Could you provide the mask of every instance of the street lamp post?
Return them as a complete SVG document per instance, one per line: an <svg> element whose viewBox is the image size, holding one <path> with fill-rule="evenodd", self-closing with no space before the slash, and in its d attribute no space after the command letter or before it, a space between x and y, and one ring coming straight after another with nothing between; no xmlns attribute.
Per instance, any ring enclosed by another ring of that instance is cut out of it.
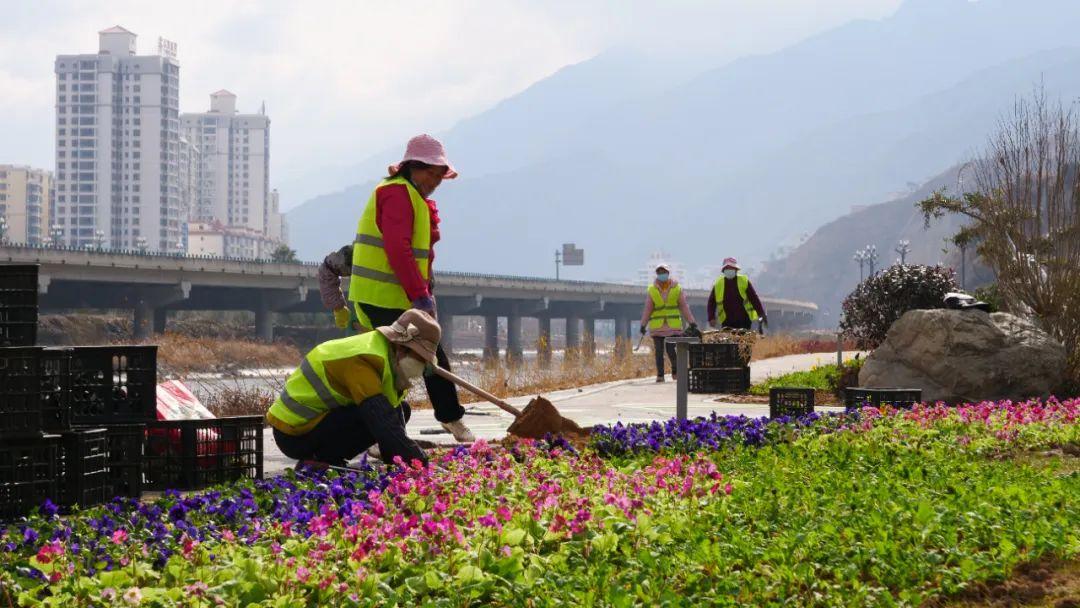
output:
<svg viewBox="0 0 1080 608"><path fill-rule="evenodd" d="M875 245L869 245L867 248L867 259L869 266L869 273L870 277L873 277L875 272L875 264L879 257Z"/></svg>
<svg viewBox="0 0 1080 608"><path fill-rule="evenodd" d="M0 244L3 244L7 242L8 224L5 216L0 215Z"/></svg>
<svg viewBox="0 0 1080 608"><path fill-rule="evenodd" d="M910 253L911 249L909 240L900 240L897 245L895 249L896 253L900 254L900 264L905 266L906 262L906 255Z"/></svg>
<svg viewBox="0 0 1080 608"><path fill-rule="evenodd" d="M864 280L864 267L866 260L865 250L857 250L853 256L853 260L859 265L860 277L860 285Z"/></svg>
<svg viewBox="0 0 1080 608"><path fill-rule="evenodd" d="M55 224L51 226L49 234L50 245L54 247L61 247L63 244L64 228L59 225Z"/></svg>

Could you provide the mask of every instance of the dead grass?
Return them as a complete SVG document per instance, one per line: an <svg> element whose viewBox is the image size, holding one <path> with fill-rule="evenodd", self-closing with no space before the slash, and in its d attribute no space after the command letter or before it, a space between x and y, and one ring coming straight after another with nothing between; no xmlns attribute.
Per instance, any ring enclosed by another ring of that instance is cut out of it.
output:
<svg viewBox="0 0 1080 608"><path fill-rule="evenodd" d="M758 360L782 356L813 353L836 352L837 345L835 340L804 339L787 334L772 334L760 337L753 345L752 360ZM855 350L855 343L849 340L844 341L844 350Z"/></svg>
<svg viewBox="0 0 1080 608"><path fill-rule="evenodd" d="M243 369L276 368L291 368L296 366L302 355L293 345L285 343L266 343L236 338L228 339L205 337L196 337L175 333L166 333L153 338L153 343L158 344L159 375L177 375L204 372L230 373Z"/></svg>
<svg viewBox="0 0 1080 608"><path fill-rule="evenodd" d="M275 399L275 392L268 388L246 387L222 387L212 393L204 402L209 411L218 417L257 415L265 415Z"/></svg>

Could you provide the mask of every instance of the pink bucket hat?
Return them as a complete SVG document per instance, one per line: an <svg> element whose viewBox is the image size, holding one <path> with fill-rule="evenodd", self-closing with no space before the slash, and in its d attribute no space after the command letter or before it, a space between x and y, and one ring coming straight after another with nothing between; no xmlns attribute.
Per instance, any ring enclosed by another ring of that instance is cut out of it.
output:
<svg viewBox="0 0 1080 608"><path fill-rule="evenodd" d="M458 174L448 160L443 146L441 142L427 134L421 134L410 139L403 158L401 162L388 166L388 173L392 177L398 173L402 164L408 161L418 161L429 165L446 166L447 171L443 179L454 179Z"/></svg>
<svg viewBox="0 0 1080 608"><path fill-rule="evenodd" d="M741 269L738 264L736 259L732 257L728 257L723 260L723 264L722 268L733 268L737 270Z"/></svg>

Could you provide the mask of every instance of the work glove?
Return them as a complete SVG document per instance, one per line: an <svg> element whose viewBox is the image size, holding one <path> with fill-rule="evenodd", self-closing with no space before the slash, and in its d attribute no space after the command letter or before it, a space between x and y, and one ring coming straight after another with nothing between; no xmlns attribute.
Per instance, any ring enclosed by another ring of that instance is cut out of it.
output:
<svg viewBox="0 0 1080 608"><path fill-rule="evenodd" d="M647 333L647 329L645 325L641 325L639 329L640 329L640 333L641 335L645 335Z"/></svg>
<svg viewBox="0 0 1080 608"><path fill-rule="evenodd" d="M333 310L333 314L336 326L341 329L345 329L349 327L350 319L350 313L347 307L341 307Z"/></svg>
<svg viewBox="0 0 1080 608"><path fill-rule="evenodd" d="M701 337L701 332L698 327L696 323L690 323L688 328L685 334L690 337Z"/></svg>
<svg viewBox="0 0 1080 608"><path fill-rule="evenodd" d="M423 296L412 301L412 307L415 309L422 310L428 313L433 317L436 317L436 308L435 299L429 295L427 296Z"/></svg>

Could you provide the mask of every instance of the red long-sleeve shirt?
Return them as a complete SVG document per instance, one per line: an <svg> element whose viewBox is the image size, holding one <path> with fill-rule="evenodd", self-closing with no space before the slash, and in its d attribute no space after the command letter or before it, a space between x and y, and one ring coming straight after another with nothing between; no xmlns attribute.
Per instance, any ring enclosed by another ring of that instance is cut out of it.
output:
<svg viewBox="0 0 1080 608"><path fill-rule="evenodd" d="M406 185L395 184L378 188L376 195L376 223L383 235L384 247L390 265L410 300L431 296L431 286L429 281L425 281L418 268L413 252L412 239L414 214ZM434 200L425 199L430 211L431 221L431 251L428 258L428 276L432 276L434 258L434 245L440 238L438 209Z"/></svg>
<svg viewBox="0 0 1080 608"><path fill-rule="evenodd" d="M748 321L748 317L738 288L737 279L725 279L724 302L722 303L726 315L725 322L731 322ZM766 311L751 282L747 284L747 298L760 317L766 316ZM707 319L712 323L717 317L717 303L715 297L715 288L710 293L707 305Z"/></svg>

